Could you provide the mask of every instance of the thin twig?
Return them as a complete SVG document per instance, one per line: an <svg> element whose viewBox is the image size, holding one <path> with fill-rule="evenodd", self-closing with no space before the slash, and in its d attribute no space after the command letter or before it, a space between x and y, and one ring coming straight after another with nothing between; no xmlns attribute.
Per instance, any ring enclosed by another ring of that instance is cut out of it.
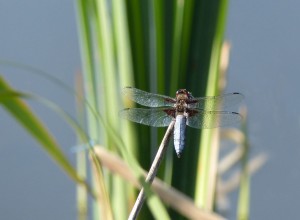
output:
<svg viewBox="0 0 300 220"><path fill-rule="evenodd" d="M179 191L172 187L166 184L161 180L156 177L152 184L152 189L160 198L166 205L174 210L188 219L216 220L224 220L224 218L214 213L201 209L197 207L193 200ZM134 174L132 170L123 160L113 153L110 152L103 147L99 146L95 146L94 149L97 156L100 160L102 165L106 168L113 173L118 175L136 187L141 189L140 183ZM147 172L143 171L145 178Z"/></svg>
<svg viewBox="0 0 300 220"><path fill-rule="evenodd" d="M164 154L167 148L169 140L171 136L174 127L175 121L173 120L170 124L165 134L157 153L155 157L145 181L147 185L148 184L151 185L157 173L160 164ZM129 216L128 220L135 220L137 217L141 209L145 199L145 194L144 187L143 187L140 192L134 205Z"/></svg>

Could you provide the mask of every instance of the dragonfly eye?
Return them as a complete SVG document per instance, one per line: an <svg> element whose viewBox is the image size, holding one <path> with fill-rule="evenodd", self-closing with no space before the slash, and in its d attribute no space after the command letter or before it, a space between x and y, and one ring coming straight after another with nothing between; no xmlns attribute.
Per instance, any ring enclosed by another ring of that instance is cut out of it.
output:
<svg viewBox="0 0 300 220"><path fill-rule="evenodd" d="M178 95L182 93L181 90L182 89L178 90L177 89L176 95Z"/></svg>
<svg viewBox="0 0 300 220"><path fill-rule="evenodd" d="M189 92L185 89L179 89L176 93L176 95L183 94L189 94Z"/></svg>

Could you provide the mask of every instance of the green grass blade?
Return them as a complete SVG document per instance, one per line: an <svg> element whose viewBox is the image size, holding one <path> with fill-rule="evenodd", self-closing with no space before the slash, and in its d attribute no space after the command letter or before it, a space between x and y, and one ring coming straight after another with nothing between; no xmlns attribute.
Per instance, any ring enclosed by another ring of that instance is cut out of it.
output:
<svg viewBox="0 0 300 220"><path fill-rule="evenodd" d="M242 130L245 136L243 145L243 155L241 159L242 166L242 170L240 184L239 198L238 198L237 219L240 220L245 220L249 219L249 215L250 211L249 212L250 206L250 187L251 175L247 166L248 166L249 156L249 151L250 149L248 137L247 126L246 110L244 109L243 108L242 115L243 115Z"/></svg>
<svg viewBox="0 0 300 220"><path fill-rule="evenodd" d="M95 71L95 67L93 59L93 48L92 31L90 27L90 22L88 19L89 14L92 14L93 10L93 6L90 1L82 0L77 0L77 22L79 23L78 27L79 43L80 47L82 64L83 68L83 75L85 83L84 85L86 99L89 104L93 109L97 109L98 104L97 93L97 88L96 81L97 83L97 78L94 73ZM86 108L89 132L90 137L94 140L97 140L101 129L90 108Z"/></svg>
<svg viewBox="0 0 300 220"><path fill-rule="evenodd" d="M156 69L155 70L157 78L155 85L157 85L157 91L160 93L164 92L165 90L166 83L165 78L166 74L165 73L166 69L165 64L165 53L166 49L165 42L165 21L164 14L165 8L164 10L165 3L164 1L156 0L152 2L154 6L153 9L154 18L155 34L155 52L154 57L156 65Z"/></svg>
<svg viewBox="0 0 300 220"><path fill-rule="evenodd" d="M113 128L117 130L118 126L118 116L117 111L112 111L112 109L118 109L119 97L120 90L119 85L117 82L116 65L114 58L115 54L114 55L113 35L112 22L106 1L99 0L101 1L96 1L96 13L97 17L96 21L97 27L97 38L99 42L99 47L97 51L101 57L100 70L100 76L101 82L98 82L98 87L102 86L103 90L105 93L103 97L104 99L102 103L104 106L104 113L108 122Z"/></svg>
<svg viewBox="0 0 300 220"><path fill-rule="evenodd" d="M78 176L76 171L63 153L59 146L53 137L50 133L42 123L32 112L28 105L20 99L16 93L12 93L13 91L12 89L1 76L0 79L1 104L27 131L41 144L44 149L62 168L72 179L81 184L86 184L83 178Z"/></svg>
<svg viewBox="0 0 300 220"><path fill-rule="evenodd" d="M218 160L212 158L215 157L219 154L217 153L212 157L211 143L214 130L203 130L201 133L200 151L199 158L200 158L198 166L199 168L196 185L198 186L195 193L196 204L205 209L206 210L212 210L213 206L214 190L209 190L209 186L214 180L211 179L213 170L216 166L210 164L211 160L216 161ZM218 13L218 17L216 23L216 28L211 50L211 55L209 69L208 81L208 85L206 91L206 95L210 96L219 94L218 93L219 63L225 28L226 18L227 12L228 2L229 1L225 0L220 2Z"/></svg>
<svg viewBox="0 0 300 220"><path fill-rule="evenodd" d="M151 197L147 199L147 204L153 215L154 219L167 220L171 219L169 215L164 206L164 205L159 198L160 197L155 196L151 196ZM149 217L148 219L150 219Z"/></svg>
<svg viewBox="0 0 300 220"><path fill-rule="evenodd" d="M134 75L134 86L141 89L149 91L151 86L149 82L150 78L149 58L150 54L149 50L149 35L148 37L149 29L149 11L148 6L151 4L148 2L143 2L139 0L127 0L126 3L127 8L128 28L129 32L131 49L132 59L132 63ZM146 169L150 167L151 161L151 149L150 128L142 125L133 125L136 129L136 134L132 137L135 138L137 143L137 147L135 151L137 155L137 160L139 160L142 167ZM150 215L149 213L145 215Z"/></svg>
<svg viewBox="0 0 300 220"><path fill-rule="evenodd" d="M78 74L76 76L76 81L75 87L77 96L76 97L76 104L77 116L79 123L81 127L84 127L85 123L84 105L83 98L83 94L82 75ZM76 189L77 197L77 219L80 220L87 220L88 218L88 195L86 191L83 186L79 185L78 184ZM76 167L78 174L86 179L87 177L87 168L86 151L80 151L76 153ZM85 144L83 139L82 141L80 137L77 137L77 141L78 145L82 145Z"/></svg>
<svg viewBox="0 0 300 220"><path fill-rule="evenodd" d="M134 85L133 67L131 49L130 38L129 34L127 13L126 9L126 5L124 1L114 1L112 2L114 30L116 53L116 57L118 70L118 74L120 78L120 82L121 88L125 87L129 85ZM137 154L137 142L135 138L136 132L132 124L129 121L123 120L119 122L122 132L121 136L124 141L125 146L135 157ZM133 202L135 199L135 191L133 186L126 185L124 190L117 193L120 194L127 194L127 207L133 206ZM122 102L126 104L127 99Z"/></svg>
<svg viewBox="0 0 300 220"><path fill-rule="evenodd" d="M238 202L237 215L237 219L240 220L248 220L249 218L250 197L250 179L251 179L249 174L244 172L242 175L240 184L240 188Z"/></svg>
<svg viewBox="0 0 300 220"><path fill-rule="evenodd" d="M182 43L183 25L184 11L185 1L183 1L177 0L176 2L174 16L174 21L173 25L174 29L172 39L173 44L172 45L172 51L171 72L171 76L172 74L170 91L173 93L177 91L179 84L184 85L183 76L184 76L181 71L180 73L181 67L180 68L181 61L180 63L181 55Z"/></svg>
<svg viewBox="0 0 300 220"><path fill-rule="evenodd" d="M108 2L100 0L95 2L96 6L96 25L98 46L97 51L101 58L99 68L100 69L99 73L101 81L97 85L103 89L103 95L100 100L103 107L106 122L118 133L119 129L118 109L120 109L119 105L120 101L120 87L117 78L117 71L116 67L114 38L112 14L110 13ZM126 187L124 182L117 177L107 174L107 176L109 191L111 198L113 210L119 210L114 212L114 216L116 219L120 219L127 215L127 194L119 192L125 191ZM114 146L114 140L111 140L110 136L107 135L104 146L116 151L116 146ZM101 105L97 108L101 109Z"/></svg>
<svg viewBox="0 0 300 220"><path fill-rule="evenodd" d="M147 46L148 40L146 35L149 30L149 22L147 21L148 11L147 7L148 3L142 2L138 0L127 0L126 3L127 6L128 24L132 55L133 59L132 58L134 73L134 78L135 86L141 89L149 90L149 86L148 83L149 79L148 70L148 58L149 54L147 54L148 49Z"/></svg>
<svg viewBox="0 0 300 220"><path fill-rule="evenodd" d="M88 101L92 107L97 112L100 105L99 101L102 99L98 97L104 97L100 91L99 80L99 76L98 72L99 68L98 60L96 60L94 56L97 51L97 46L98 46L95 34L96 29L92 26L95 24L96 5L95 1L87 0L77 0L77 12L78 30L80 41L81 57L82 61L85 91L85 96ZM99 141L104 138L103 134L103 130L98 123L100 122L94 118L93 112L86 106L87 124L89 132L90 137L94 140ZM100 215L100 205L97 201L93 201L93 215L95 219L98 219ZM98 180L97 176L93 176L94 173L92 173L92 181L94 184ZM97 188L96 186L93 187Z"/></svg>

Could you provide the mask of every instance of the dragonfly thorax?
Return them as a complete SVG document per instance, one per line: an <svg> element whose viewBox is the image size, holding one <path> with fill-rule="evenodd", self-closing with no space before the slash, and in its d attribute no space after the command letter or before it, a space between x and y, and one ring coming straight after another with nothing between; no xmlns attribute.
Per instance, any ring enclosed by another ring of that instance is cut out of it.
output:
<svg viewBox="0 0 300 220"><path fill-rule="evenodd" d="M176 92L176 102L175 107L176 111L176 115L181 114L181 115L185 113L186 113L188 106L188 100L191 99L192 96L191 95L186 89L181 89Z"/></svg>
<svg viewBox="0 0 300 220"><path fill-rule="evenodd" d="M185 112L187 108L187 104L185 99L181 99L177 100L175 107L177 112L181 112L181 113Z"/></svg>

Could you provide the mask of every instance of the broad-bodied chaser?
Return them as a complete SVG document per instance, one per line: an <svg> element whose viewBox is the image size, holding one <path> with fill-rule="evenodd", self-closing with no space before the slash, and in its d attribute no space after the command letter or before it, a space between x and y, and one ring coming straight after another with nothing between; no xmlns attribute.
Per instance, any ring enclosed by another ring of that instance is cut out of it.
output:
<svg viewBox="0 0 300 220"><path fill-rule="evenodd" d="M243 95L239 93L231 93L219 96L203 97L193 97L192 94L185 89L181 89L176 92L176 97L174 98L162 95L149 93L132 87L125 87L123 90L123 94L138 104L149 107L155 107L150 109L140 108L128 108L124 109L120 112L120 116L131 121L150 126L159 127L164 127L169 125L173 119L175 120L174 131L174 146L178 157L180 157L185 144L185 135L186 125L199 129L207 129L230 125L238 122L242 119L239 113L228 111L220 111L223 109L238 103L243 99Z"/></svg>

